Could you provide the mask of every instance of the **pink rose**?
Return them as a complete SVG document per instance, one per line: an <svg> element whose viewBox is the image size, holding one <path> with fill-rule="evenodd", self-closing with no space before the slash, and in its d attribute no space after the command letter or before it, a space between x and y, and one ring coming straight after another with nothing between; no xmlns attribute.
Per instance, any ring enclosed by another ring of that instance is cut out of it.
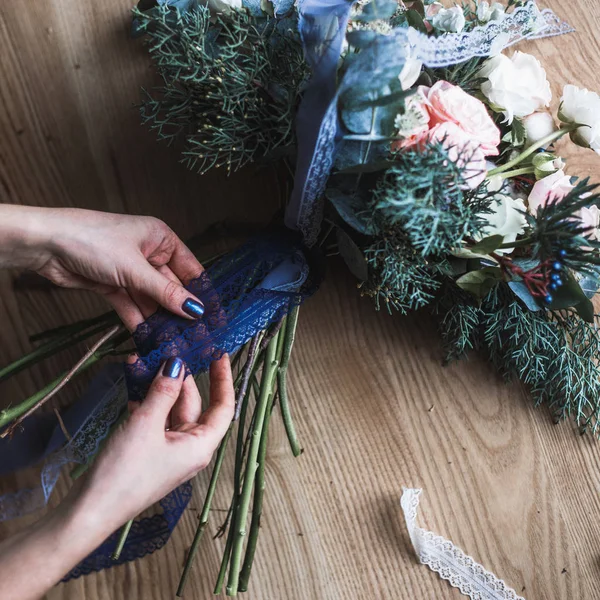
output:
<svg viewBox="0 0 600 600"><path fill-rule="evenodd" d="M439 81L428 90L423 90L423 94L427 99L428 103L427 107L431 117L431 125L446 122L451 122L459 126L471 139L479 144L485 156L493 156L498 155L498 147L501 141L500 131L493 121L483 103L460 88L445 81Z"/></svg>
<svg viewBox="0 0 600 600"><path fill-rule="evenodd" d="M450 122L445 122L437 125L430 130L426 141L433 143L440 141L448 153L449 159L462 169L466 185L470 189L476 189L485 179L487 175L487 164L484 152L478 142L473 140L464 130L454 123Z"/></svg>
<svg viewBox="0 0 600 600"><path fill-rule="evenodd" d="M574 187L571 183L570 177L566 175L563 170L559 170L554 173L536 182L528 198L528 202L529 212L534 215L541 206L545 206L548 201L557 199L559 200L565 197Z"/></svg>

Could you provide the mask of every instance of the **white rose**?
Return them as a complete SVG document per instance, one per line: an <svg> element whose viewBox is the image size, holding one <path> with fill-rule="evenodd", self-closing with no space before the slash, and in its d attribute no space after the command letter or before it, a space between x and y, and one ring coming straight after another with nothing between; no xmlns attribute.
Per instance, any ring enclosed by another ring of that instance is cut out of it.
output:
<svg viewBox="0 0 600 600"><path fill-rule="evenodd" d="M242 0L206 0L202 3L209 7L211 13L226 13L232 9L238 9L238 10L242 8Z"/></svg>
<svg viewBox="0 0 600 600"><path fill-rule="evenodd" d="M600 154L600 97L597 93L568 84L564 89L559 110L559 119L566 124L577 124L582 126L571 132L571 140L578 145L591 149Z"/></svg>
<svg viewBox="0 0 600 600"><path fill-rule="evenodd" d="M477 7L477 17L479 22L484 24L493 21L502 21L505 16L505 9L503 5L498 2L494 2L491 6L487 0L482 0Z"/></svg>
<svg viewBox="0 0 600 600"><path fill-rule="evenodd" d="M523 119L523 123L526 133L526 145L530 146L539 142L553 133L556 129L553 117L549 112L536 112Z"/></svg>
<svg viewBox="0 0 600 600"><path fill-rule="evenodd" d="M480 239L494 235L501 235L504 239L504 243L514 242L518 235L524 234L524 229L527 223L525 216L526 207L522 199L513 197L500 193L495 195L490 208L493 212L490 214L481 214L480 217L487 221L487 225L482 229L482 235L477 237ZM512 252L513 248L499 249L496 252L508 254Z"/></svg>
<svg viewBox="0 0 600 600"><path fill-rule="evenodd" d="M463 10L460 6L455 6L448 9L442 8L435 15L432 20L432 24L435 29L442 32L453 33L459 33L463 31L466 22Z"/></svg>
<svg viewBox="0 0 600 600"><path fill-rule="evenodd" d="M589 239L593 240L600 241L600 210L597 206L593 205L588 207L583 207L580 212L580 218L583 225L589 229L585 236Z"/></svg>
<svg viewBox="0 0 600 600"><path fill-rule="evenodd" d="M517 51L511 58L501 54L488 59L478 74L487 80L481 85L481 90L494 109L504 113L507 122L511 124L515 117L523 118L545 107L549 106L552 96L546 73L541 64L534 56Z"/></svg>
<svg viewBox="0 0 600 600"><path fill-rule="evenodd" d="M421 61L415 58L408 57L399 76L400 83L403 90L408 90L414 85L420 76L423 65Z"/></svg>

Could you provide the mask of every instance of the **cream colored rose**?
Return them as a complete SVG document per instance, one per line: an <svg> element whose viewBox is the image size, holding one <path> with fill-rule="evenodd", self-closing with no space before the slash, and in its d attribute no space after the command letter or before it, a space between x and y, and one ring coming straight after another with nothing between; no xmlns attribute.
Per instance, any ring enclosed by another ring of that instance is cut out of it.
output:
<svg viewBox="0 0 600 600"><path fill-rule="evenodd" d="M600 154L600 97L597 93L568 84L564 89L559 110L559 119L566 124L577 124L582 126L571 133L571 140L578 145L591 149Z"/></svg>
<svg viewBox="0 0 600 600"><path fill-rule="evenodd" d="M491 6L487 0L482 0L477 7L477 18L479 22L484 24L493 21L502 21L505 17L505 7L498 2L494 2Z"/></svg>
<svg viewBox="0 0 600 600"><path fill-rule="evenodd" d="M517 51L510 59L502 53L487 60L478 74L487 80L481 86L482 92L494 109L504 114L507 122L511 124L515 117L522 118L528 116L537 111L549 106L552 96L546 73L538 59L531 55Z"/></svg>
<svg viewBox="0 0 600 600"><path fill-rule="evenodd" d="M589 232L584 235L591 240L600 241L600 210L597 206L593 205L589 207L583 207L580 212L580 216L583 226L590 228Z"/></svg>
<svg viewBox="0 0 600 600"><path fill-rule="evenodd" d="M460 6L455 6L450 8L441 8L433 17L431 22L435 30L446 33L458 33L462 32L465 26L466 22L463 10Z"/></svg>
<svg viewBox="0 0 600 600"><path fill-rule="evenodd" d="M525 216L526 207L522 199L513 197L505 194L496 194L490 208L493 212L490 214L481 214L480 217L487 221L487 225L482 229L482 235L478 236L478 239L495 235L501 235L504 239L504 243L514 242L518 235L523 234L527 222ZM510 253L514 250L511 248L507 249L498 249L497 252L506 254Z"/></svg>
<svg viewBox="0 0 600 600"><path fill-rule="evenodd" d="M421 73L424 64L419 60L415 58L408 57L399 76L400 83L403 90L409 90L417 81Z"/></svg>
<svg viewBox="0 0 600 600"><path fill-rule="evenodd" d="M523 123L526 133L526 143L528 147L539 142L550 135L557 129L551 114L547 112L536 112L523 119Z"/></svg>

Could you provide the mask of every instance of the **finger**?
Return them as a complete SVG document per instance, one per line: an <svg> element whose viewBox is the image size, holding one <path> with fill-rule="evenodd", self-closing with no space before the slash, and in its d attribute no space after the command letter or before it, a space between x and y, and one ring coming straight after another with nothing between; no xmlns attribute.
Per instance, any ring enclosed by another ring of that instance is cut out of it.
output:
<svg viewBox="0 0 600 600"><path fill-rule="evenodd" d="M136 303L132 299L126 290L121 287L104 295L107 300L112 306L125 326L130 332L134 332L140 323L145 320L143 315Z"/></svg>
<svg viewBox="0 0 600 600"><path fill-rule="evenodd" d="M159 304L147 295L131 290L128 293L136 304L144 318L147 319L157 311ZM175 283L180 284L180 281L167 265L162 265L164 266L155 267L157 271Z"/></svg>
<svg viewBox="0 0 600 600"><path fill-rule="evenodd" d="M155 421L164 429L167 419L172 408L180 395L185 375L185 366L182 360L177 357L170 357L162 366L154 380L144 401L143 406L152 416Z"/></svg>
<svg viewBox="0 0 600 600"><path fill-rule="evenodd" d="M200 418L198 427L193 431L201 439L203 451L210 455L215 451L228 429L234 415L235 397L231 367L228 355L224 355L221 359L212 363L210 370L210 405Z"/></svg>
<svg viewBox="0 0 600 600"><path fill-rule="evenodd" d="M168 264L170 270L174 273L177 278L186 284L200 276L204 269L192 252L178 237L175 247Z"/></svg>
<svg viewBox="0 0 600 600"><path fill-rule="evenodd" d="M148 296L153 299L159 304L175 314L190 319L200 318L204 312L204 307L201 301L185 289L181 283L170 279L151 266L144 258L133 270L128 279L128 287L137 293Z"/></svg>
<svg viewBox="0 0 600 600"><path fill-rule="evenodd" d="M175 428L187 423L197 423L201 414L201 397L196 383L193 377L189 376L184 381L181 393L171 412L171 428Z"/></svg>
<svg viewBox="0 0 600 600"><path fill-rule="evenodd" d="M129 400L127 404L128 404L128 411L130 415L134 413L141 405L142 402ZM132 353L127 356L126 363L130 365L134 364L139 358L137 353Z"/></svg>

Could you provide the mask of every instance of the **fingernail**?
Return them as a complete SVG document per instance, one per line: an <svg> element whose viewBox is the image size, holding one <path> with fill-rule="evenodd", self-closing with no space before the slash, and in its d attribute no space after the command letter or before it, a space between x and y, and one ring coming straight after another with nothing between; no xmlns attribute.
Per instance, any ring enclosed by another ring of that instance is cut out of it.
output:
<svg viewBox="0 0 600 600"><path fill-rule="evenodd" d="M182 305L182 310L187 314L195 318L200 318L204 314L205 310L203 304L189 297Z"/></svg>
<svg viewBox="0 0 600 600"><path fill-rule="evenodd" d="M176 379L178 378L183 366L183 361L178 357L170 357L166 362L163 369L163 376Z"/></svg>

